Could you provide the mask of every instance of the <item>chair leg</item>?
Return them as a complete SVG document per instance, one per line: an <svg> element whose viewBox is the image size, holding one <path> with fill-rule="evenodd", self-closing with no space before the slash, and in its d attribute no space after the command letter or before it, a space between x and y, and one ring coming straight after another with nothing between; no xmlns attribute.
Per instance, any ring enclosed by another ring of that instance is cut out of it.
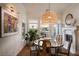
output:
<svg viewBox="0 0 79 59"><path fill-rule="evenodd" d="M56 47L55 50L55 55L58 56L59 51L59 47Z"/></svg>
<svg viewBox="0 0 79 59"><path fill-rule="evenodd" d="M70 51L68 51L68 57L70 55Z"/></svg>

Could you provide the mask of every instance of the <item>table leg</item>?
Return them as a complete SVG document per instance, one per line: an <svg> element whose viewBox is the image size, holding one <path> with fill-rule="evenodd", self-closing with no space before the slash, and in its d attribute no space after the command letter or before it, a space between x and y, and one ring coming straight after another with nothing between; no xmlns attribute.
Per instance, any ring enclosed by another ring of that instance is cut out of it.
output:
<svg viewBox="0 0 79 59"><path fill-rule="evenodd" d="M58 56L59 48L60 47L56 47L55 50L55 55Z"/></svg>

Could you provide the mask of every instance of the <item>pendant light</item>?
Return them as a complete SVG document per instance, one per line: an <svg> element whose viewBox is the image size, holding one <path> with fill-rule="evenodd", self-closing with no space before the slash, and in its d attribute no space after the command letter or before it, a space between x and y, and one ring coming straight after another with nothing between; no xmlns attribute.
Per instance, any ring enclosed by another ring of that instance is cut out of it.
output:
<svg viewBox="0 0 79 59"><path fill-rule="evenodd" d="M48 6L48 10L47 8L46 11L43 13L42 18L42 23L56 23L57 18L57 14L55 12L51 11L50 5L51 6L49 2Z"/></svg>

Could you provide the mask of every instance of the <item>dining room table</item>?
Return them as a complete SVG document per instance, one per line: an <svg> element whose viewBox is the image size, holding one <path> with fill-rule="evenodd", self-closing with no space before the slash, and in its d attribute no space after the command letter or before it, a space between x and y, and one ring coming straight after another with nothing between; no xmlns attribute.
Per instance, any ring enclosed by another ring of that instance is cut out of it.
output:
<svg viewBox="0 0 79 59"><path fill-rule="evenodd" d="M41 40L50 40L51 44L51 47L49 48L55 48L55 54L57 57L59 50L59 48L63 47L64 44L63 43L58 41L54 39L54 41L52 38L46 37L45 38L41 38L37 40L34 41L34 44L38 46L38 42ZM41 41L40 46L42 46L42 42Z"/></svg>

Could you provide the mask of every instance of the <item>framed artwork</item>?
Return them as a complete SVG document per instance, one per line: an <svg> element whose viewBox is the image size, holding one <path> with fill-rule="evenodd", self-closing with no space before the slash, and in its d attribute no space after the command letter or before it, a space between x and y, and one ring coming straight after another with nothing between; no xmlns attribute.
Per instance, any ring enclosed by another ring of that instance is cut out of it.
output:
<svg viewBox="0 0 79 59"><path fill-rule="evenodd" d="M2 37L10 35L17 33L17 24L18 20L16 16L12 15L12 14L5 10L0 7L0 37Z"/></svg>
<svg viewBox="0 0 79 59"><path fill-rule="evenodd" d="M22 23L22 38L25 39L25 23Z"/></svg>

